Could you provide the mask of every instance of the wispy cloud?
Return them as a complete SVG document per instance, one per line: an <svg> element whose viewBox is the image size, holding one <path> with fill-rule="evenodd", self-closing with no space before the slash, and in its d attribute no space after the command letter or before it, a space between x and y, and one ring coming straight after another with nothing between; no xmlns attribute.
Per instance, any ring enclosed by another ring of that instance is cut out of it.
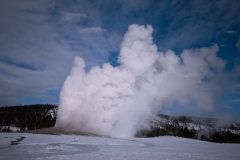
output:
<svg viewBox="0 0 240 160"><path fill-rule="evenodd" d="M231 34L235 33L235 31L231 30L227 30L226 33Z"/></svg>
<svg viewBox="0 0 240 160"><path fill-rule="evenodd" d="M0 35L1 35L0 60L0 97L1 95L0 105L19 104L21 98L35 98L52 96L49 90L59 91L65 78L69 71L74 57L79 55L86 59L87 66L99 65L107 61L108 53L113 50L113 45L108 41L112 35L105 30L98 26L90 26L81 21L92 21L87 14L67 11L55 11L60 13L55 15L54 13L56 4L45 1L37 2L33 5L28 1L24 1L19 6L17 1L14 2L3 1L0 9L4 16L1 16Z"/></svg>
<svg viewBox="0 0 240 160"><path fill-rule="evenodd" d="M232 100L232 102L239 103L240 103L240 99L236 99Z"/></svg>
<svg viewBox="0 0 240 160"><path fill-rule="evenodd" d="M240 48L240 38L239 38L236 44L237 47Z"/></svg>

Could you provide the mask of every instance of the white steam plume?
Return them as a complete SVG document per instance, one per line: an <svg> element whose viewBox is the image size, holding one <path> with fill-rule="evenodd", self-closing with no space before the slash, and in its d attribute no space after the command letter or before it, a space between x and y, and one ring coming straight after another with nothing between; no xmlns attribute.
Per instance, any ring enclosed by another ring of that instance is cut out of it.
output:
<svg viewBox="0 0 240 160"><path fill-rule="evenodd" d="M139 128L148 126L148 119L159 113L163 106L175 102L182 106L192 106L206 110L213 110L219 93L221 92L220 79L222 71L225 67L225 61L217 57L218 46L215 45L209 48L204 48L192 50L186 50L179 56L170 50L164 53L157 51L157 47L153 42L152 34L154 29L149 25L143 26L134 24L129 26L128 32L124 36L118 61L121 65L114 67L107 63L100 68L99 66L93 67L87 74L84 69L85 65L82 58L76 57L70 74L67 78L64 84L61 92L56 127L70 130L81 131L115 137L132 137Z"/></svg>

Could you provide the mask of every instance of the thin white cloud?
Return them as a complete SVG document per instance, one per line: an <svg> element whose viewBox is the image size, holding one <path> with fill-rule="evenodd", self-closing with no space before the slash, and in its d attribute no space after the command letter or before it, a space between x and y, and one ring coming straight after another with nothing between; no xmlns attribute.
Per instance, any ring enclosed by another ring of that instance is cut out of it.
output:
<svg viewBox="0 0 240 160"><path fill-rule="evenodd" d="M239 38L236 44L237 47L240 48L240 38Z"/></svg>
<svg viewBox="0 0 240 160"><path fill-rule="evenodd" d="M232 30L227 30L226 33L230 34L234 34L236 32Z"/></svg>
<svg viewBox="0 0 240 160"><path fill-rule="evenodd" d="M71 12L63 11L62 13L61 11L62 21L66 23L70 23L74 21L78 21L82 19L87 19L88 17L87 15L83 13L79 13Z"/></svg>
<svg viewBox="0 0 240 160"><path fill-rule="evenodd" d="M235 99L233 100L231 101L233 102L240 103L240 99Z"/></svg>
<svg viewBox="0 0 240 160"><path fill-rule="evenodd" d="M79 30L80 33L89 33L96 32L94 33L98 32L99 33L106 32L106 30L101 28L102 27L87 27L89 28L84 28Z"/></svg>

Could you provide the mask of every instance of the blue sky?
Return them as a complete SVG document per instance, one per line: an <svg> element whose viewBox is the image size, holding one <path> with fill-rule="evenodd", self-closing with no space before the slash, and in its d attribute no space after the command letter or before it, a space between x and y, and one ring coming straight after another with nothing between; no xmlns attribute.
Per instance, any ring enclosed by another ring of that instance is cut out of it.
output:
<svg viewBox="0 0 240 160"><path fill-rule="evenodd" d="M67 0L69 1L61 0L52 1L46 0L37 1L23 0L2 0L0 7L0 98L0 106L21 104L44 103L52 103L57 104L62 85L70 71L74 57L78 55L82 57L86 63L86 70L89 70L92 66L101 65L108 62L114 65L118 65L117 60L122 39L127 30L129 25L134 24L144 25L149 24L153 26L154 30L153 37L159 51L167 51L169 48L179 54L185 49L208 47L215 44L219 46L218 56L228 62L226 68L227 82L224 93L219 101L216 112L233 114L236 120L240 113L240 4L239 0L214 0L210 1L206 0L194 0L190 1L174 0L137 0L117 0L113 1L109 0Z"/></svg>

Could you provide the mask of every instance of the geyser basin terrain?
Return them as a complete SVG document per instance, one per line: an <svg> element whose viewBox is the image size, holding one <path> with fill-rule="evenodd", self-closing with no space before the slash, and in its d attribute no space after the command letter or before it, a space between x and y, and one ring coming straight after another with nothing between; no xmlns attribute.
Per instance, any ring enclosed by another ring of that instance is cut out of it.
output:
<svg viewBox="0 0 240 160"><path fill-rule="evenodd" d="M100 67L98 66L91 68L89 72L84 71L85 64L83 59L79 57L75 58L72 69L63 86L60 96L59 108L57 118L56 126L63 129L80 131L115 137L132 137L140 129L149 127L148 121L156 115L163 107L175 105L188 107L191 108L195 107L196 110L213 110L218 99L222 92L223 72L226 62L217 57L218 45L207 48L203 48L191 50L184 50L182 54L177 55L171 50L164 53L158 51L157 47L153 42L153 36L152 38L153 29L150 25L144 26L134 24L129 26L128 31L123 38L120 53L118 58L119 66L114 67L107 63Z"/></svg>
<svg viewBox="0 0 240 160"><path fill-rule="evenodd" d="M64 159L85 159L89 160L106 159L114 159L118 160L126 159L130 160L141 159L165 159L174 160L178 159L187 160L207 159L216 160L239 160L240 144L222 144L205 142L201 141L182 138L170 137L144 138L118 139L98 137L93 137L69 135L63 135L59 136L53 135L29 134L17 133L0 133L0 159L6 159L10 160L21 159L57 159L55 160ZM26 137L17 145L11 145L11 142L21 137Z"/></svg>

